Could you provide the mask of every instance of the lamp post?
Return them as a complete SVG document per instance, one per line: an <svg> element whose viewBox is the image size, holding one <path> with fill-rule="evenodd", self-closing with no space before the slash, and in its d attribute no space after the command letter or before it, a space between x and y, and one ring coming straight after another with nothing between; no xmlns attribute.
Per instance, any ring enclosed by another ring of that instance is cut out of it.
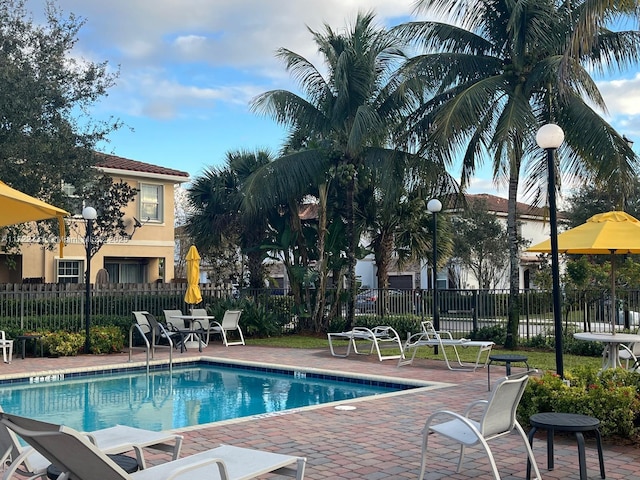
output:
<svg viewBox="0 0 640 480"><path fill-rule="evenodd" d="M93 222L97 217L97 213L94 207L87 206L82 210L82 215L86 222L85 241L86 264L85 277L85 352L87 355L90 351L90 322L91 300L90 282L91 278L91 250L92 240Z"/></svg>
<svg viewBox="0 0 640 480"><path fill-rule="evenodd" d="M555 124L548 124L541 127L536 134L536 141L539 147L546 151L547 159L548 183L548 194L550 229L551 256L552 258L552 286L554 327L555 333L556 366L557 374L564 379L563 365L562 340L562 326L560 296L559 264L556 197L555 174L555 152L564 140L564 133L561 127Z"/></svg>
<svg viewBox="0 0 640 480"><path fill-rule="evenodd" d="M427 204L427 209L433 216L433 239L432 243L433 253L433 323L436 331L440 331L439 310L438 288L437 283L437 213L441 211L442 207L442 203L437 199L431 199ZM434 349L434 352L437 353L437 345Z"/></svg>

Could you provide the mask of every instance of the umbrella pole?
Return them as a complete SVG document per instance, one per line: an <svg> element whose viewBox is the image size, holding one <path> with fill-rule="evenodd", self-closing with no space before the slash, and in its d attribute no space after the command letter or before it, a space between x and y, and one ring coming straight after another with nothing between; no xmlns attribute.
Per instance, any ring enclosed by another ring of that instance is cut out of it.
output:
<svg viewBox="0 0 640 480"><path fill-rule="evenodd" d="M611 319L612 333L614 336L616 332L617 314L616 296L615 287L615 256L612 250L611 257L611 298Z"/></svg>

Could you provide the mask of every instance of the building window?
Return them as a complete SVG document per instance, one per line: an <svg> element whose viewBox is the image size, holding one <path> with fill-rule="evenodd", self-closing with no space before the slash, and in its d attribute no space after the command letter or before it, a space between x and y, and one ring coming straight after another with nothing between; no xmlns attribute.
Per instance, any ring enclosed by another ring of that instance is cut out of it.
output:
<svg viewBox="0 0 640 480"><path fill-rule="evenodd" d="M62 181L62 190L67 196L69 200L69 205L70 213L74 216L81 216L82 210L84 206L84 202L76 193L76 188L72 184Z"/></svg>
<svg viewBox="0 0 640 480"><path fill-rule="evenodd" d="M122 284L131 283L146 283L148 278L147 273L147 267L146 263L140 262L129 262L105 261L105 267L109 274L110 283L118 283Z"/></svg>
<svg viewBox="0 0 640 480"><path fill-rule="evenodd" d="M80 260L67 260L59 259L57 262L57 283L81 283L81 279L82 275L84 262Z"/></svg>
<svg viewBox="0 0 640 480"><path fill-rule="evenodd" d="M146 184L141 184L139 197L140 199L140 216L142 220L148 220L158 222L162 222L163 187L162 185Z"/></svg>

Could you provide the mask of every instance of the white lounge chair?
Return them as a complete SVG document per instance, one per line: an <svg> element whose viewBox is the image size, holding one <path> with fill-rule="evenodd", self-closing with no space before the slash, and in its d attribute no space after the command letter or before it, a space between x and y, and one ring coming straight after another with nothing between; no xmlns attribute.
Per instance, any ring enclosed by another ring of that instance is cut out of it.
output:
<svg viewBox="0 0 640 480"><path fill-rule="evenodd" d="M125 426L118 425L113 427L103 429L83 434L104 453L119 454L130 451L135 451L139 468L146 468L143 447L171 453L172 460L178 459L180 453L183 437L179 435L153 431ZM2 454L0 464L4 465L9 464L5 471L3 478L9 479L16 473L33 477L46 475L47 467L52 463L32 447L25 447L21 445L15 433L4 425L0 423L0 450Z"/></svg>
<svg viewBox="0 0 640 480"><path fill-rule="evenodd" d="M306 461L305 458L225 445L173 461L165 463L132 473L127 473L82 434L68 427L43 422L2 412L0 422L13 431L54 464L63 472L58 480L85 480L90 479L113 480L171 480L176 479L239 480L250 479L286 467L297 465L296 478L302 480Z"/></svg>
<svg viewBox="0 0 640 480"><path fill-rule="evenodd" d="M365 327L354 327L351 331L331 333L327 333L331 355L341 357L348 357L352 349L355 354L372 354L375 349L380 361L391 359L404 359L404 353L402 344L399 336L395 329L389 326L377 326L372 329ZM345 354L337 353L332 342L336 339L348 340ZM400 353L389 355L382 355L381 351L381 347L397 347ZM368 352L362 352L358 350L358 343L366 345L370 347Z"/></svg>
<svg viewBox="0 0 640 480"><path fill-rule="evenodd" d="M423 480L428 463L427 454L428 440L432 432L440 434L461 445L459 461L456 472L460 471L466 447L481 444L488 457L495 480L500 480L495 460L487 442L493 439L510 434L515 428L522 439L536 476L535 480L540 480L541 476L530 445L526 435L516 418L516 410L523 394L529 377L527 372L503 378L496 383L488 400L482 400L471 403L463 414L445 410L435 412L428 417L423 432L421 472L418 479ZM482 416L477 421L470 418L472 411L478 407L483 407Z"/></svg>
<svg viewBox="0 0 640 480"><path fill-rule="evenodd" d="M447 366L450 370L473 371L480 367L486 367L492 347L495 345L492 341L476 341L464 339L454 339L449 331L436 331L430 321L423 321L421 332L410 336L403 347L407 358L399 361L398 366L412 364L419 347L438 347L444 358ZM475 363L471 364L462 362L457 347L466 348L478 348L478 351ZM452 348L457 362L457 366L451 364L447 355L446 347ZM486 354L483 364L482 362L483 353Z"/></svg>

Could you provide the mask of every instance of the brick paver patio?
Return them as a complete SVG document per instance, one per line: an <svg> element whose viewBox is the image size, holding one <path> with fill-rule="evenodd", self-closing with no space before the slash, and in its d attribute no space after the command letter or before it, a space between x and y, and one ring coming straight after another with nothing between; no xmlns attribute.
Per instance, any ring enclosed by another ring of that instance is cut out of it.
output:
<svg viewBox="0 0 640 480"><path fill-rule="evenodd" d="M426 417L433 411L444 408L461 412L468 403L487 396L487 378L485 369L474 372L451 372L439 361L416 360L413 365L398 368L393 360L379 362L375 356L332 357L327 349L306 350L248 346L225 347L214 341L200 355L230 361L237 360L357 374L372 375L450 384L441 388L403 393L389 396L371 397L353 402L354 410L339 410L332 404L277 415L221 422L179 430L185 437L182 452L184 456L224 443L307 457L306 478L311 480L328 479L416 479L420 473L421 432ZM469 449L461 473L455 473L459 449L435 434L431 439L427 480L493 478L486 458L477 448ZM0 379L32 373L45 374L80 368L99 368L109 365L128 364L128 354L116 355L14 359L11 364L0 365ZM579 479L577 452L574 438L557 436L555 444L555 471L547 471L546 442L545 432L540 432L534 443L534 452L544 479ZM618 446L605 441L604 454L607 479L640 479L640 446ZM514 434L490 444L503 479L525 479L526 454L519 437ZM587 467L590 480L600 478L594 440L587 439ZM174 353L174 361L194 360L194 352ZM503 367L497 366L491 369L494 382L504 371ZM167 460L164 454L149 455L149 463ZM144 362L144 353L136 352L133 358L134 362ZM156 355L156 359L168 357L166 351ZM274 474L263 478L281 478ZM514 366L514 373L522 370Z"/></svg>

